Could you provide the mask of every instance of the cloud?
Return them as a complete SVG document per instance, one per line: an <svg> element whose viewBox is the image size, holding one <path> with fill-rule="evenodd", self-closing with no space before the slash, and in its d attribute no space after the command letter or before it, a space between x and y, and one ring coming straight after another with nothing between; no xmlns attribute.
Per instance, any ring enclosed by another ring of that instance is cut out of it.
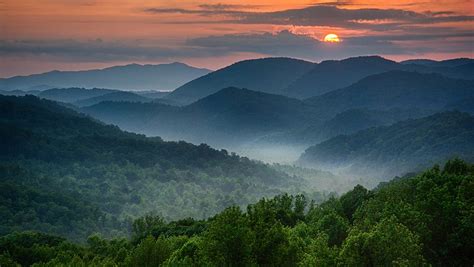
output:
<svg viewBox="0 0 474 267"><path fill-rule="evenodd" d="M220 3L216 4L202 4L198 6L202 9L209 10L216 10L220 11L225 10L237 10L246 9L253 8L251 9L260 8L264 6L265 5L245 5L229 4L225 4Z"/></svg>
<svg viewBox="0 0 474 267"><path fill-rule="evenodd" d="M463 16L455 14L452 12L428 12L422 13L400 9L379 9L375 8L345 9L341 8L328 4L311 6L299 9L290 9L281 11L269 12L251 12L234 9L230 7L222 8L181 9L151 8L144 11L157 14L167 13L194 14L204 16L226 16L228 20L220 21L213 21L216 23L222 22L231 23L256 24L290 25L299 26L322 26L341 27L359 29L363 29L384 30L407 24L429 24L447 22L455 22L474 21L474 16Z"/></svg>
<svg viewBox="0 0 474 267"><path fill-rule="evenodd" d="M101 39L85 41L71 40L0 40L0 57L44 58L52 61L75 62L155 61L175 61L193 58L208 58L226 56L247 53L265 56L277 56L292 57L316 61L327 59L339 59L353 56L378 54L383 55L417 55L431 53L441 53L472 52L472 44L474 40L474 33L469 31L462 31L452 32L448 31L436 33L433 29L419 29L411 29L411 34L350 37L344 38L341 43L333 44L325 43L306 35L292 33L291 31L285 30L275 33L264 32L216 35L188 39L176 46L157 46L153 40L141 41L105 41Z"/></svg>
<svg viewBox="0 0 474 267"><path fill-rule="evenodd" d="M341 43L333 44L325 43L305 35L295 34L287 30L275 34L267 33L241 34L232 34L217 36L213 36L191 39L186 42L187 45L203 49L207 49L222 53L249 52L264 54L271 56L282 56L295 57L310 60L318 60L336 58L343 58L352 56L380 54L383 55L398 55L402 54L413 55L436 52L444 53L459 52L467 52L472 51L472 44L474 37L474 33L470 32L429 34L419 35L415 30L414 34L352 37L346 38Z"/></svg>
<svg viewBox="0 0 474 267"><path fill-rule="evenodd" d="M187 40L186 45L203 49L208 49L222 53L247 52L265 54L275 56L306 57L314 52L321 44L319 41L305 35L298 35L291 33L287 29L276 34L266 32L264 33L242 34L231 34L216 36L210 36L191 39Z"/></svg>
<svg viewBox="0 0 474 267"><path fill-rule="evenodd" d="M166 60L175 58L192 57L205 57L217 54L216 53L201 49L193 48L184 46L180 47L162 47L154 45L154 41L148 41L144 42L138 41L103 41L101 38L96 40L83 41L75 40L0 40L0 56L17 56L28 57L32 56L39 57L55 58L59 60L67 61L88 62L134 61L141 60Z"/></svg>

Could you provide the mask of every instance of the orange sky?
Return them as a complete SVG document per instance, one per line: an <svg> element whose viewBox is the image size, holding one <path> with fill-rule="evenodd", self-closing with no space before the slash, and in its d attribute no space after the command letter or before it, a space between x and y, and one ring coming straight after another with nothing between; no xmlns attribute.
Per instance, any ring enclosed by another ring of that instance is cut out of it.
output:
<svg viewBox="0 0 474 267"><path fill-rule="evenodd" d="M136 62L141 63L157 63L179 61L209 68L218 68L243 58L270 56L293 56L315 61L364 54L380 54L390 58L398 59L429 57L438 59L461 56L473 57L474 13L474 1L423 0L379 1L371 0L337 1L328 5L329 1L305 1L301 0L283 1L258 0L248 1L217 0L213 1L154 0L0 0L0 77L48 71L54 69L84 69ZM343 41L335 48L319 42L327 33L337 33Z"/></svg>

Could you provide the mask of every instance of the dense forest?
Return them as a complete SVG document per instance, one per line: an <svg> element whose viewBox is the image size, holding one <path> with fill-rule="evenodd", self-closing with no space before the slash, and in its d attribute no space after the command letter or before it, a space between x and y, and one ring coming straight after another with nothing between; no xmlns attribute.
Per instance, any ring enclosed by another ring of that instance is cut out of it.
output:
<svg viewBox="0 0 474 267"><path fill-rule="evenodd" d="M302 195L293 196L284 194L270 199L264 198L242 210L234 205L206 220L185 219L167 222L162 217L149 215L133 221L131 238L104 239L98 235L91 235L84 244L72 243L62 237L36 232L15 232L0 238L0 266L40 266L256 266L421 266L425 265L446 266L472 266L474 262L474 195L474 166L455 159L448 161L442 169L437 165L419 175L399 178L370 190L359 185L338 198L332 198L318 205Z"/></svg>
<svg viewBox="0 0 474 267"><path fill-rule="evenodd" d="M322 201L327 194L317 193L325 188L332 192L333 184L322 187L294 175L289 175L270 166L223 150L218 151L204 144L198 146L183 142L166 142L160 139L124 132L116 127L102 124L54 102L33 97L5 97L0 97L0 174L2 178L0 182L0 234L30 229L67 236L74 240L82 240L91 233L99 232L106 236L127 235L130 230L125 226L134 219L147 213L157 213L168 220L192 216L197 219L207 218L231 205L244 206L261 198L288 192L305 192L315 200Z"/></svg>

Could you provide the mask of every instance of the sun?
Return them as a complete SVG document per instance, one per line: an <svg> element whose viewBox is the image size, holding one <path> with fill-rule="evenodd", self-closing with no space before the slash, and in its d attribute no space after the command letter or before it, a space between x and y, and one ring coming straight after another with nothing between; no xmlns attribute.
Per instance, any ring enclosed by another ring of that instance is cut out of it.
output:
<svg viewBox="0 0 474 267"><path fill-rule="evenodd" d="M340 41L339 37L335 34L330 33L332 34L327 34L324 38L324 42L328 42L335 43L341 42Z"/></svg>

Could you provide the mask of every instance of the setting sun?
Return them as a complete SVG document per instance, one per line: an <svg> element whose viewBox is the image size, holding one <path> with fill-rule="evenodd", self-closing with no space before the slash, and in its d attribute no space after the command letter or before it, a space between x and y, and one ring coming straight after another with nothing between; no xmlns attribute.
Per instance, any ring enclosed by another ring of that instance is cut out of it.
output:
<svg viewBox="0 0 474 267"><path fill-rule="evenodd" d="M328 34L324 37L324 41L327 42L332 42L336 43L341 41L340 40L339 37L335 34Z"/></svg>

